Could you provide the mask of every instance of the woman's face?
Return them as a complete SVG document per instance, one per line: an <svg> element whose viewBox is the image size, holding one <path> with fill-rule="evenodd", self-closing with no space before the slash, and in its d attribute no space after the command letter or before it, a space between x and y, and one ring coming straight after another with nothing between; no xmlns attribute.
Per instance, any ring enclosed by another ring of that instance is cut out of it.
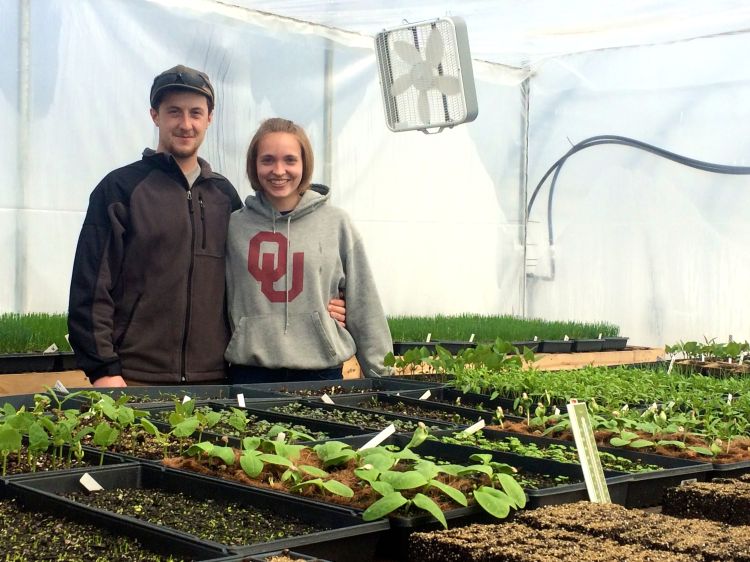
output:
<svg viewBox="0 0 750 562"><path fill-rule="evenodd" d="M273 206L279 211L289 211L295 208L300 198L298 191L303 172L303 163L301 146L294 134L283 132L273 132L263 136L259 143L256 163L258 178L264 192Z"/></svg>

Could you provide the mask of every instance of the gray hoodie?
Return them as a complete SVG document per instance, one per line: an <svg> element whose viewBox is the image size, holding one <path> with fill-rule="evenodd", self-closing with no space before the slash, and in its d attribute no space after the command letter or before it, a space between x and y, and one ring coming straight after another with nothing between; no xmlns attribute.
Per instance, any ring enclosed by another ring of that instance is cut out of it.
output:
<svg viewBox="0 0 750 562"><path fill-rule="evenodd" d="M232 336L224 357L232 364L272 368L321 369L338 366L355 354L365 377L387 375L382 359L392 348L391 336L360 236L345 212L328 204L329 190L324 186L316 185L304 193L295 209L287 214L280 215L261 192L247 197L244 207L231 215L227 243L227 288L229 316ZM346 294L346 329L329 316L327 306L330 299L338 296L340 290Z"/></svg>

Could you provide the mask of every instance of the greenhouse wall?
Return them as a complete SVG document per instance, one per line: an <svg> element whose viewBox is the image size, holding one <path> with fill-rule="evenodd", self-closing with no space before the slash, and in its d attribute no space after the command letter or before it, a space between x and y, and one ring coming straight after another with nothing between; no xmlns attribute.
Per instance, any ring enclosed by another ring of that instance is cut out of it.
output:
<svg viewBox="0 0 750 562"><path fill-rule="evenodd" d="M5 249L0 259L0 312L65 312L75 244L91 191L107 172L139 158L144 147L156 147L157 133L148 113L148 93L154 74L181 62L207 71L217 89L217 107L201 155L234 183L243 198L252 191L244 174L246 146L262 118L288 116L306 127L315 148L315 180L331 186L333 203L348 211L362 232L387 315L481 313L613 322L636 344L647 345L707 337L747 339L750 302L742 285L749 272L741 250L750 228L742 214L750 196L747 178L698 171L629 147L604 145L582 150L567 161L557 180L548 217L549 182L541 187L525 224L527 202L544 172L575 143L599 134L628 136L697 159L740 166L747 164L748 74L728 53L748 52L750 35L744 33L663 44L591 51L537 60L517 66L474 60L479 112L477 120L437 134L393 133L385 126L372 37L208 0L181 2L136 0L0 0L0 101L0 110L10 118L0 142L0 241Z"/></svg>

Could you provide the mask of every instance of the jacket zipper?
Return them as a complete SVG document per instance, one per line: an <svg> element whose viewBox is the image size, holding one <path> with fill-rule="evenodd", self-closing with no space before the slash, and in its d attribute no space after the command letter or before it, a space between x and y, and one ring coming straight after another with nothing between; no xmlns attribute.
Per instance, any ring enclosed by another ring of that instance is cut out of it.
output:
<svg viewBox="0 0 750 562"><path fill-rule="evenodd" d="M187 283L187 294L186 311L182 345L180 367L181 382L187 382L186 371L186 355L191 313L192 278L194 266L195 238L195 226L194 211L192 197L192 193L190 189L187 190L187 198L191 227L191 238L190 261Z"/></svg>
<svg viewBox="0 0 750 562"><path fill-rule="evenodd" d="M205 207L204 202L200 193L198 198L200 210L201 225L202 229L202 249L205 250L206 248L206 230L205 211Z"/></svg>

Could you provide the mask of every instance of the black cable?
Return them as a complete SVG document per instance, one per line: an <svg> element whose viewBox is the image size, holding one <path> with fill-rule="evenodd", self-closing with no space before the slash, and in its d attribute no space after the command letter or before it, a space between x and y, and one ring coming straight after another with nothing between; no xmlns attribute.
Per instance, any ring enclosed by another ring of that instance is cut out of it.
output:
<svg viewBox="0 0 750 562"><path fill-rule="evenodd" d="M570 156L586 148L603 144L616 144L634 147L657 155L687 166L706 171L715 173L737 175L750 175L750 167L725 165L707 162L683 156L632 138L614 135L599 135L584 140L576 144L563 156L556 161L546 172L534 190L527 206L527 220L530 216L535 199L548 177L554 172L549 191L547 208L548 220L548 232L549 244L553 245L552 200L555 186L563 165Z"/></svg>

